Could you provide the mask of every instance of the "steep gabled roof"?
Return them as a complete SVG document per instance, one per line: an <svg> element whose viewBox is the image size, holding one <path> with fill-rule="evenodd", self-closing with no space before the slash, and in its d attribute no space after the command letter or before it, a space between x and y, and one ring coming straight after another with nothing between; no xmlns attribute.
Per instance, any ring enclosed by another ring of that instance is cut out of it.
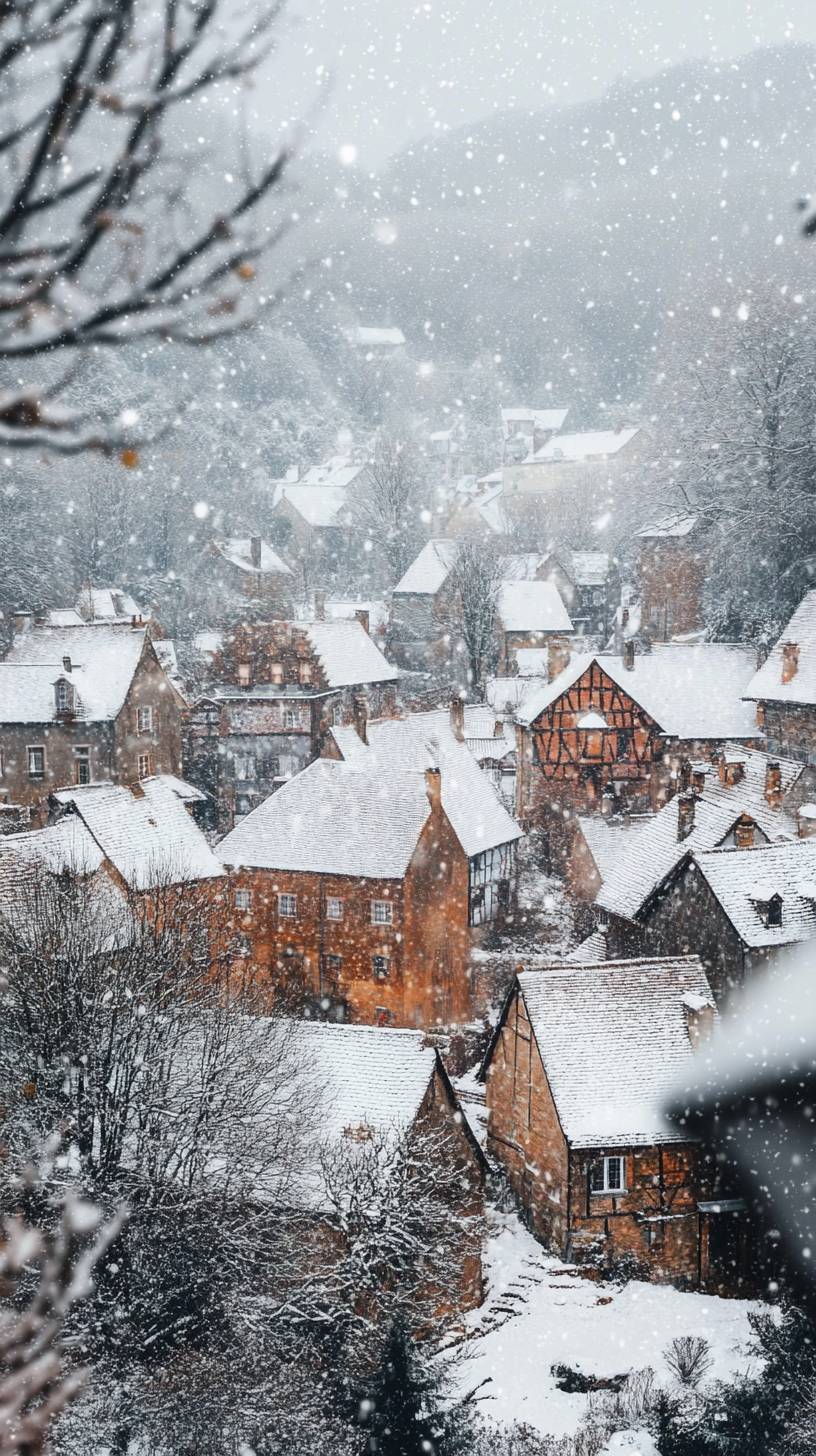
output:
<svg viewBox="0 0 816 1456"><path fill-rule="evenodd" d="M692 533L696 529L700 518L693 514L673 514L663 518L653 524L645 526L636 533L639 538L654 539L684 538Z"/></svg>
<svg viewBox="0 0 816 1456"><path fill-rule="evenodd" d="M678 839L678 805L675 797L655 815L641 817L622 829L603 820L580 820L604 882L595 901L605 911L632 920L684 856L692 851L712 849L722 844L742 814L750 815L767 841L796 838L796 819L783 807L773 809L764 798L767 764L772 761L780 763L782 793L788 792L804 770L802 765L748 749L738 750L744 766L744 778L732 787L721 783L716 767L708 766L703 792L695 798L693 828L683 840ZM730 744L725 752L736 752Z"/></svg>
<svg viewBox="0 0 816 1456"><path fill-rule="evenodd" d="M505 580L501 586L498 603L498 613L505 631L534 632L572 632L572 622L555 585L547 581L525 580Z"/></svg>
<svg viewBox="0 0 816 1456"><path fill-rule="evenodd" d="M693 860L743 943L750 948L764 948L802 942L816 937L816 838L807 838L746 849L719 849L695 853ZM762 907L775 892L782 896L782 923L778 926L766 924Z"/></svg>
<svg viewBox="0 0 816 1456"><path fill-rule="evenodd" d="M81 820L74 816L68 816L57 823L38 830L0 836L0 916L13 924L19 923L27 932L37 928L30 923L37 893L46 880L64 875L84 881L87 887L94 915L99 917L100 935L104 931L112 947L129 939L132 929L132 917L124 893L104 867L105 857L97 841Z"/></svg>
<svg viewBox="0 0 816 1456"><path fill-rule="evenodd" d="M762 700L810 706L816 705L816 588L807 593L789 621L765 662L755 673L746 687L744 696L751 701ZM797 669L790 681L782 683L783 642L795 643L799 649Z"/></svg>
<svg viewBox="0 0 816 1456"><path fill-rule="evenodd" d="M456 542L447 538L437 538L428 541L408 568L394 589L394 594L435 595L444 584L456 560L457 550Z"/></svg>
<svg viewBox="0 0 816 1456"><path fill-rule="evenodd" d="M0 723L48 723L56 720L55 683L64 677L73 686L76 697L76 717L81 721L105 721L115 719L123 706L146 644L146 627L114 623L90 623L81 625L34 627L15 636L5 660L0 663ZM70 671L64 664L64 658L70 659Z"/></svg>
<svg viewBox="0 0 816 1456"><path fill-rule="evenodd" d="M292 576L291 569L267 542L261 540L260 551L260 563L257 567L253 562L251 538L227 538L213 541L213 545L218 554L224 558L227 562L243 572L259 572L264 575L273 575Z"/></svg>
<svg viewBox="0 0 816 1456"><path fill-rule="evenodd" d="M304 624L304 629L322 665L328 686L332 688L398 681L399 673L387 660L360 622L356 620L339 619L331 621L315 621Z"/></svg>
<svg viewBox="0 0 816 1456"><path fill-rule="evenodd" d="M694 996L713 1008L713 996L698 956L591 963L573 963L519 975L518 981L564 1134L574 1148L623 1147L690 1140L688 1132L670 1124L662 1111L668 1091L693 1061L684 997Z"/></svg>
<svg viewBox="0 0 816 1456"><path fill-rule="evenodd" d="M377 1134L396 1130L404 1131L411 1127L426 1095L437 1064L436 1052L425 1043L424 1033L418 1031L302 1021L294 1024L291 1035L318 1086L325 1090L325 1109L322 1125L324 1136L338 1139L362 1126Z"/></svg>
<svg viewBox="0 0 816 1456"><path fill-rule="evenodd" d="M346 488L338 484L287 484L281 486L279 500L286 500L292 508L309 526L319 529L326 529L342 525L348 498ZM360 472L354 467L354 476Z"/></svg>
<svg viewBox="0 0 816 1456"><path fill-rule="evenodd" d="M123 589L115 586L101 587L87 584L81 589L75 605L77 613L86 621L128 622L133 618L142 616L143 612L132 596Z"/></svg>
<svg viewBox="0 0 816 1456"><path fill-rule="evenodd" d="M131 889L138 891L212 878L223 874L223 867L210 848L204 836L192 820L179 795L179 780L159 775L142 781L136 793L129 787L106 784L96 784L59 790L52 796L56 802L74 810L108 859Z"/></svg>

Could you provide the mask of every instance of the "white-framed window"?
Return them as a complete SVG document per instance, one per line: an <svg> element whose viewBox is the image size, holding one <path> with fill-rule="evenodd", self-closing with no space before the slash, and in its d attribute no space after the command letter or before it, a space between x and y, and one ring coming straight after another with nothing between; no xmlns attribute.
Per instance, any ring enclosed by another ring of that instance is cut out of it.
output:
<svg viewBox="0 0 816 1456"><path fill-rule="evenodd" d="M59 679L56 684L56 703L57 711L61 713L67 713L72 711L74 704L74 693L73 686L64 679Z"/></svg>
<svg viewBox="0 0 816 1456"><path fill-rule="evenodd" d="M239 754L235 758L235 773L237 781L243 781L254 780L256 776L256 761L253 755Z"/></svg>
<svg viewBox="0 0 816 1456"><path fill-rule="evenodd" d="M375 981L384 981L389 979L390 973L390 958L382 955L376 955L372 957L372 973Z"/></svg>
<svg viewBox="0 0 816 1456"><path fill-rule="evenodd" d="M393 922L393 903L387 900L376 899L371 901L371 923L377 925L391 925Z"/></svg>
<svg viewBox="0 0 816 1456"><path fill-rule="evenodd" d="M286 893L280 893L278 896L278 915L285 918L297 918L297 895Z"/></svg>
<svg viewBox="0 0 816 1456"><path fill-rule="evenodd" d="M28 773L29 779L40 780L45 777L45 748L41 746L28 746L27 751Z"/></svg>
<svg viewBox="0 0 816 1456"><path fill-rule="evenodd" d="M234 893L234 900L235 908L239 910L246 911L251 910L252 900L252 892L248 889L236 889Z"/></svg>
<svg viewBox="0 0 816 1456"><path fill-rule="evenodd" d="M299 662L299 680L302 685L309 685L312 681L312 668L311 663L307 661Z"/></svg>
<svg viewBox="0 0 816 1456"><path fill-rule="evenodd" d="M328 896L326 902L326 918L335 921L339 921L343 919L344 909L343 901L341 898Z"/></svg>
<svg viewBox="0 0 816 1456"><path fill-rule="evenodd" d="M138 776L140 780L151 776L152 772L151 754L147 753L138 755Z"/></svg>
<svg viewBox="0 0 816 1456"><path fill-rule="evenodd" d="M295 710L291 709L285 709L283 715L283 726L285 730L290 730L298 727L298 716Z"/></svg>
<svg viewBox="0 0 816 1456"><path fill-rule="evenodd" d="M149 705L137 707L137 733L142 734L153 732L154 722L153 706Z"/></svg>
<svg viewBox="0 0 816 1456"><path fill-rule="evenodd" d="M242 687L250 687L250 664L247 662L239 662L237 670L238 676L238 684Z"/></svg>
<svg viewBox="0 0 816 1456"><path fill-rule="evenodd" d="M90 746L76 746L74 750L75 770L75 784L80 785L89 784L91 779Z"/></svg>
<svg viewBox="0 0 816 1456"><path fill-rule="evenodd" d="M626 1192L625 1175L625 1159L622 1155L604 1157L595 1161L592 1165L590 1173L590 1189L593 1194L618 1194Z"/></svg>

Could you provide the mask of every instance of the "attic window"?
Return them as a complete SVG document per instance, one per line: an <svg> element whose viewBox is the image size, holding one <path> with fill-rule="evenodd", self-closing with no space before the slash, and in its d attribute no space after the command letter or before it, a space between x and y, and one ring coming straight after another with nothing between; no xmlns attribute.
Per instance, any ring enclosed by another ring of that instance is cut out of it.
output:
<svg viewBox="0 0 816 1456"><path fill-rule="evenodd" d="M72 711L74 706L74 690L72 685L64 679L59 679L56 684L56 706L58 713L68 713Z"/></svg>
<svg viewBox="0 0 816 1456"><path fill-rule="evenodd" d="M763 882L755 885L749 893L749 897L755 905L758 913L766 927L781 927L783 923L783 896L771 885Z"/></svg>

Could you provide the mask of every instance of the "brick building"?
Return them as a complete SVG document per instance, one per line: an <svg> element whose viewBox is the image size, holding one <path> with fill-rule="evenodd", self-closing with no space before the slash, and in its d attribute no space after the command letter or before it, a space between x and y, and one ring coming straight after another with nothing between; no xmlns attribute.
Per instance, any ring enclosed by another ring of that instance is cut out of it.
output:
<svg viewBox="0 0 816 1456"><path fill-rule="evenodd" d="M290 987L331 1014L358 1022L429 1027L467 1021L472 1015L469 958L472 936L479 933L497 865L505 868L496 886L496 913L512 903L515 889L515 846L521 834L464 745L456 753L440 752L441 768L424 772L389 770L375 758L371 764L321 760L304 770L239 824L218 846L218 854L230 869L237 970L274 995Z"/></svg>
<svg viewBox="0 0 816 1456"><path fill-rule="evenodd" d="M160 773L179 774L183 700L162 666L148 628L143 624L96 622L75 626L42 626L20 613L11 646L0 666L0 803L30 807L39 804L54 788L97 781L128 783Z"/></svg>
<svg viewBox="0 0 816 1456"><path fill-rule="evenodd" d="M502 583L497 604L498 672L500 676L511 676L519 671L518 650L536 649L548 652L552 650L566 654L573 624L554 582L534 580L507 580Z"/></svg>
<svg viewBox="0 0 816 1456"><path fill-rule="evenodd" d="M628 1264L650 1278L712 1288L733 1281L734 1254L745 1264L744 1230L722 1223L729 1215L716 1213L711 1173L697 1140L665 1119L662 1106L676 1079L691 1069L697 1046L706 1039L717 1016L709 986L697 957L565 965L519 975L506 1003L485 1062L489 1152L503 1165L532 1233L561 1257L613 1267Z"/></svg>
<svg viewBox="0 0 816 1456"><path fill-rule="evenodd" d="M211 686L194 703L187 718L184 746L184 774L208 795L208 827L223 833L319 755L329 724L357 721L371 711L381 716L396 711L397 673L358 620L244 623L229 634L213 656L208 670Z"/></svg>
<svg viewBox="0 0 816 1456"><path fill-rule="evenodd" d="M747 686L745 696L756 705L757 726L769 751L786 755L805 763L816 764L816 588L807 593L764 663L759 668Z"/></svg>
<svg viewBox="0 0 816 1456"><path fill-rule="evenodd" d="M704 525L697 516L686 514L671 516L639 531L640 559L639 567L641 596L640 619L642 628L649 631L654 640L666 642L677 636L698 632L703 628L702 599L705 580Z"/></svg>
<svg viewBox="0 0 816 1456"><path fill-rule="evenodd" d="M367 1142L403 1135L419 1135L425 1155L446 1159L439 1176L451 1198L451 1230L460 1229L462 1238L453 1254L456 1264L457 1310L462 1312L480 1305L483 1295L480 1235L476 1225L484 1210L485 1159L465 1120L438 1052L428 1046L421 1032L386 1028L326 1024L300 1021L291 1026L292 1052L320 1092L320 1137L313 1160L300 1169L300 1196L295 1200L330 1233L337 1231L337 1208L325 1187L318 1150L342 1157L345 1147L365 1151ZM433 1170L423 1167L420 1176L425 1177ZM446 1285L452 1270L446 1269Z"/></svg>
<svg viewBox="0 0 816 1456"><path fill-rule="evenodd" d="M752 712L741 698L754 666L752 650L736 644L703 643L658 645L649 653L636 653L633 641L625 644L623 655L576 655L554 678L526 697L517 714L517 816L522 824L535 824L553 835L553 855L562 858L571 839L574 816L601 811L605 797L632 811L655 809L675 790L681 760L707 758L727 739L749 742L758 738Z"/></svg>

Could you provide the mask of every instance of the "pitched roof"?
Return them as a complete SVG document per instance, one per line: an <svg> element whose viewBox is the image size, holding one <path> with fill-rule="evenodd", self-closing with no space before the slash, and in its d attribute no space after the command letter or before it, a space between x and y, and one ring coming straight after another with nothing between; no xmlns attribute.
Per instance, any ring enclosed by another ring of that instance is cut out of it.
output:
<svg viewBox="0 0 816 1456"><path fill-rule="evenodd" d="M416 1117L436 1067L436 1052L425 1043L424 1033L417 1031L304 1021L294 1024L292 1035L301 1060L308 1065L317 1085L325 1091L321 1128L324 1136L341 1138L346 1132L364 1126L381 1133L410 1127Z"/></svg>
<svg viewBox="0 0 816 1456"><path fill-rule="evenodd" d="M303 625L314 650L321 662L328 686L332 688L398 681L399 673L388 661L359 621L341 619L332 621L314 621Z"/></svg>
<svg viewBox="0 0 816 1456"><path fill-rule="evenodd" d="M682 538L692 533L698 524L700 518L692 513L668 515L655 523L644 527L637 532L637 537L649 539Z"/></svg>
<svg viewBox="0 0 816 1456"><path fill-rule="evenodd" d="M506 631L537 632L572 632L572 622L555 585L547 581L523 580L505 580L501 585L498 604L498 613Z"/></svg>
<svg viewBox="0 0 816 1456"><path fill-rule="evenodd" d="M556 435L531 458L536 462L555 463L563 461L579 462L587 460L604 459L618 454L639 432L638 428L631 427L619 430L594 431Z"/></svg>
<svg viewBox="0 0 816 1456"><path fill-rule="evenodd" d="M69 815L55 824L33 831L0 836L0 915L13 922L18 921L31 930L32 898L47 878L67 874L85 880L91 893L94 913L98 913L100 926L109 931L114 943L130 932L131 920L125 896L103 867L105 857L98 843L79 818Z"/></svg>
<svg viewBox="0 0 816 1456"><path fill-rule="evenodd" d="M516 425L531 421L535 428L543 431L550 430L556 431L561 428L569 412L569 408L536 408L519 406L521 407L502 408L501 413L503 425L508 426ZM512 430L506 429L504 434L511 434Z"/></svg>
<svg viewBox="0 0 816 1456"><path fill-rule="evenodd" d="M344 487L337 485L285 484L281 489L279 499L285 499L309 526L321 529L326 529L342 524L342 514L347 504L347 493Z"/></svg>
<svg viewBox="0 0 816 1456"><path fill-rule="evenodd" d="M742 644L696 642L658 644L648 653L636 654L634 670L627 670L620 655L588 654L576 655L562 672L528 699L519 713L517 721L529 725L579 679L594 661L657 722L666 735L683 739L755 739L759 736L752 711L743 696L753 667L753 650Z"/></svg>
<svg viewBox="0 0 816 1456"><path fill-rule="evenodd" d="M751 701L764 700L803 705L816 705L816 589L812 589L803 598L765 662L755 673L746 687L744 696ZM797 669L790 681L782 683L783 642L796 643L799 649Z"/></svg>
<svg viewBox="0 0 816 1456"><path fill-rule="evenodd" d="M213 541L213 545L219 554L232 565L244 572L258 572L262 574L292 576L291 569L267 542L261 541L260 550L260 566L253 564L251 538L228 538Z"/></svg>
<svg viewBox="0 0 816 1456"><path fill-rule="evenodd" d="M129 621L134 617L143 616L142 610L130 594L118 587L97 587L86 585L81 589L76 602L76 610L82 619L89 621Z"/></svg>
<svg viewBox="0 0 816 1456"><path fill-rule="evenodd" d="M684 856L692 851L712 849L724 843L742 813L750 815L769 842L797 837L796 819L783 807L773 809L765 799L766 772L769 761L780 763L782 793L787 793L803 772L803 765L748 749L737 750L744 767L742 781L731 786L722 783L716 767L708 767L703 792L695 798L693 828L683 840L678 839L678 805L675 797L656 814L633 819L625 829L603 820L581 819L581 826L604 882L595 900L600 908L631 920ZM728 745L725 752L734 752L733 745Z"/></svg>
<svg viewBox="0 0 816 1456"><path fill-rule="evenodd" d="M146 643L146 627L114 623L88 623L82 625L36 627L15 635L5 660L0 663L0 721L7 723L46 723L56 720L55 682L63 677L73 685L76 696L76 717L82 721L110 720L116 717L123 705ZM71 659L70 673L65 667L63 658Z"/></svg>
<svg viewBox="0 0 816 1456"><path fill-rule="evenodd" d="M324 486L339 487L345 491L368 467L365 463L353 460L346 456L334 456L319 464L309 467L299 480L291 483L307 486Z"/></svg>
<svg viewBox="0 0 816 1456"><path fill-rule="evenodd" d="M397 767L374 752L350 762L318 759L250 813L218 844L219 855L226 863L251 867L356 876L362 878L403 879L430 811L424 772ZM467 857L519 837L520 832L464 745L459 745L459 753L440 752L442 805Z"/></svg>
<svg viewBox="0 0 816 1456"><path fill-rule="evenodd" d="M694 1054L689 1037L684 997L690 993L704 998L704 1004L714 1006L712 993L698 956L593 963L573 963L520 975L518 980L565 1137L573 1147L619 1147L688 1140L688 1132L671 1125L663 1115L664 1099L682 1071L690 1067Z"/></svg>
<svg viewBox="0 0 816 1456"><path fill-rule="evenodd" d="M179 795L179 780L158 775L141 781L139 794L128 787L109 784L97 784L58 790L52 797L60 804L73 809L130 888L136 891L210 878L223 874L223 867L210 848L204 836L192 820Z"/></svg>
<svg viewBox="0 0 816 1456"><path fill-rule="evenodd" d="M493 785L477 764L483 758L502 759L515 749L515 734L510 730L495 736L495 713L485 705L466 705L464 712L465 743L458 742L453 733L448 709L412 714L405 718L372 720L367 725L368 744L363 744L354 727L334 727L330 732L345 762L366 766L375 761L387 773L398 769L421 773L435 759L441 768L442 805L466 855L471 856L522 837L522 832L500 800Z"/></svg>
<svg viewBox="0 0 816 1456"><path fill-rule="evenodd" d="M751 948L779 946L809 940L816 936L816 838L807 838L744 849L718 849L695 853L694 861L744 944ZM780 926L766 925L759 905L774 892L782 896L782 922Z"/></svg>
<svg viewBox="0 0 816 1456"><path fill-rule="evenodd" d="M428 541L408 568L394 589L394 595L401 594L435 595L447 579L456 559L457 547L455 541L445 538L437 538Z"/></svg>

